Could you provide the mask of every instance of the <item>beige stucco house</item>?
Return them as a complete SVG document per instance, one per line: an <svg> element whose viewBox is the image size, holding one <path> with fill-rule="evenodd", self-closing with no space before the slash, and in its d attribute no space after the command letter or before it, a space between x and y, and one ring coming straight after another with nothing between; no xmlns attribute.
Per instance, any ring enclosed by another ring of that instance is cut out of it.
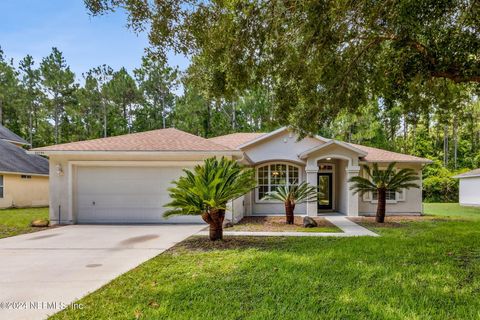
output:
<svg viewBox="0 0 480 320"><path fill-rule="evenodd" d="M48 165L48 160L37 155L28 154L23 147L30 145L26 141L6 128L0 125L0 208L21 207L35 207L48 206L49 202Z"/></svg>
<svg viewBox="0 0 480 320"><path fill-rule="evenodd" d="M202 222L199 217L181 216L164 219L161 214L165 211L163 206L169 199L167 188L171 186L171 181L182 175L182 169L192 167L208 157L223 156L237 160L255 169L258 187L233 202L230 209L230 219L237 220L244 216L283 214L283 204L263 199L265 194L281 184L305 181L320 188L323 192L321 198L297 206L296 214L314 216L325 213L332 212L353 216L374 214L376 207L376 194L367 194L361 197L350 190L349 177L362 174L361 165L375 162L386 165L391 162L397 162L399 167L410 167L418 173L418 185L422 183L422 167L431 160L315 136L298 139L297 135L288 128L281 128L269 133L238 133L206 139L174 129L164 129L94 140L70 143L35 149L36 153L49 156L50 162L50 214L52 222L73 223L162 223ZM387 214L420 214L422 210L422 189L411 189L388 193Z"/></svg>

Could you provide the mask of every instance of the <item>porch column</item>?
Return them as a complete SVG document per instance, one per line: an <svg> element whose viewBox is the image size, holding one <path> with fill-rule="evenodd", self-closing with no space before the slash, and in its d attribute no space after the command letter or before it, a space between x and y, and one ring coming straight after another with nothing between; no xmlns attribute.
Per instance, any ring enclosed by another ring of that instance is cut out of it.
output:
<svg viewBox="0 0 480 320"><path fill-rule="evenodd" d="M359 175L360 167L358 166L349 166L346 168L347 176L347 185L346 187L348 188L347 193L347 213L346 211L347 216L358 216L358 206L359 202L358 193L354 194L353 190L350 190L352 183L348 182L351 177L357 176Z"/></svg>
<svg viewBox="0 0 480 320"><path fill-rule="evenodd" d="M317 179L318 167L306 167L306 182L311 185L317 187ZM317 216L318 214L318 208L317 204L318 200L319 199L315 198L307 202L306 207L307 212L306 212L308 216Z"/></svg>

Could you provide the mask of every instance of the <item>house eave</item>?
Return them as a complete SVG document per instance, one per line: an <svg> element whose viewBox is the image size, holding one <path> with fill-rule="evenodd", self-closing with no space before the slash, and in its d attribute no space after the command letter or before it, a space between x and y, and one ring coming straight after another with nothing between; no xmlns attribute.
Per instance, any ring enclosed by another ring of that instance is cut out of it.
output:
<svg viewBox="0 0 480 320"><path fill-rule="evenodd" d="M22 175L37 176L48 177L49 175L48 173L44 174L38 173L24 172L6 171L0 171L0 175Z"/></svg>
<svg viewBox="0 0 480 320"><path fill-rule="evenodd" d="M154 150L148 151L142 151L118 150L114 151L96 150L37 150L32 150L26 152L31 154L47 156L54 155L115 155L115 156L124 154L127 155L171 155L199 155L203 154L215 156L242 156L244 152L233 150L220 150L216 151L208 150L200 150L196 151L188 150L183 151L181 150L172 150L158 151Z"/></svg>

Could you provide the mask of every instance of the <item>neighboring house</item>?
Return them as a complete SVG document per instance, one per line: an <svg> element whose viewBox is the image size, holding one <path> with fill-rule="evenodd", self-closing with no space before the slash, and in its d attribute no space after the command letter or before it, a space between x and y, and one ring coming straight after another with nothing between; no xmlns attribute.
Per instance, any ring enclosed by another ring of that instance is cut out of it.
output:
<svg viewBox="0 0 480 320"><path fill-rule="evenodd" d="M19 207L25 207L48 206L49 202L48 171L48 160L40 156L29 154L23 149L23 145L28 147L29 143L4 127L0 125L0 208Z"/></svg>
<svg viewBox="0 0 480 320"><path fill-rule="evenodd" d="M262 200L266 193L275 189L277 185L306 181L313 185L317 185L322 192L320 199L296 206L296 214L314 216L327 212L336 212L351 216L375 214L376 208L376 194L365 194L362 198L350 190L349 177L363 174L360 165L378 162L385 166L394 161L398 163L398 168L408 167L415 170L419 177L417 182L421 185L422 166L431 160L369 147L362 146L316 136L300 139L286 127L269 133L239 133L208 139L203 138L174 129L164 129L87 141L77 142L35 149L32 151L50 157L50 168L51 220L66 223L118 223L201 222L200 217L177 216L166 220L162 218L163 206L169 200L168 189L172 181L182 175L182 168L191 168L206 158L214 156L224 156L238 160L255 169L259 187L233 202L232 208L234 221L245 215L283 214L284 208L280 202ZM422 214L422 189L411 189L388 193L387 214Z"/></svg>
<svg viewBox="0 0 480 320"><path fill-rule="evenodd" d="M460 205L465 206L480 206L480 169L476 169L471 171L458 175L453 178L459 178L459 201Z"/></svg>

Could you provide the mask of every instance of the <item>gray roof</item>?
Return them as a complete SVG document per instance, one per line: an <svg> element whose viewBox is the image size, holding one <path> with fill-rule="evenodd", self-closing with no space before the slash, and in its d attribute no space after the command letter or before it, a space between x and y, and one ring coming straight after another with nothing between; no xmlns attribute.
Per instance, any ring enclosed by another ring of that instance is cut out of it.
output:
<svg viewBox="0 0 480 320"><path fill-rule="evenodd" d="M24 145L29 145L29 143L25 140L5 127L4 126L0 124L0 139L7 140L23 144Z"/></svg>
<svg viewBox="0 0 480 320"><path fill-rule="evenodd" d="M42 157L37 155L27 154L26 150L22 148L4 140L0 140L0 172L12 172L30 174L37 174L48 175L49 171L49 165L48 160Z"/></svg>
<svg viewBox="0 0 480 320"><path fill-rule="evenodd" d="M480 167L479 169L475 169L458 175L454 176L454 178L464 178L480 176Z"/></svg>

